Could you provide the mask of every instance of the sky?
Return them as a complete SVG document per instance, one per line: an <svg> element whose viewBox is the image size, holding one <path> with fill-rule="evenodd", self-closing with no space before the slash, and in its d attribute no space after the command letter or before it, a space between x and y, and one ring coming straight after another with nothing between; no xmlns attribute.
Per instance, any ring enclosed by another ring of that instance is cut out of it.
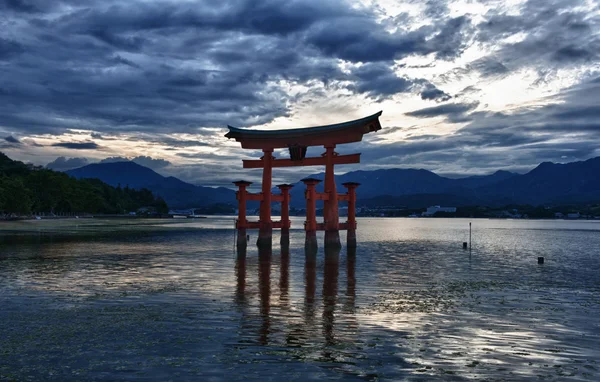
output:
<svg viewBox="0 0 600 382"><path fill-rule="evenodd" d="M600 156L600 3L596 0L424 0L396 1L290 0L272 1L250 0L0 0L0 150L14 159L64 170L96 162L128 159L195 184L222 186L239 179L259 180L260 170L243 170L241 160L261 157L258 151L242 150L235 141L225 139L226 125L262 129L305 127L354 120L382 110L382 131L365 135L363 142L337 146L340 154L361 152L362 164L336 167L337 172L386 168L424 168L451 177L488 174L500 169L524 173L543 161L570 162ZM322 168L276 169L274 182L293 182ZM308 155L319 155L323 148L311 148ZM278 150L275 157L285 157L289 154Z"/></svg>

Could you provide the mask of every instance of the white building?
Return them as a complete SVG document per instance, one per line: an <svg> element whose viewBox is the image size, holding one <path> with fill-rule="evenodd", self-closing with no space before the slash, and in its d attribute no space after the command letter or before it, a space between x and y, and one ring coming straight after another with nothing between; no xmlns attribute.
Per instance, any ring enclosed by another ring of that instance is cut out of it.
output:
<svg viewBox="0 0 600 382"><path fill-rule="evenodd" d="M435 213L440 212L445 212L452 213L456 212L456 207L442 207L438 205L436 206L432 206L428 207L426 211L422 213L422 216L433 216Z"/></svg>

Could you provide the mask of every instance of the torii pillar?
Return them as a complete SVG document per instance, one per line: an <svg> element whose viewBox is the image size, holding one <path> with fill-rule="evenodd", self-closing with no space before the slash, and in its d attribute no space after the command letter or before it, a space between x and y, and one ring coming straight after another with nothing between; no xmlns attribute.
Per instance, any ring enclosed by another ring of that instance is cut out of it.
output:
<svg viewBox="0 0 600 382"><path fill-rule="evenodd" d="M257 246L266 246L270 247L272 244L272 232L273 226L271 218L271 195L272 179L273 149L263 149L263 155L262 159L263 165L262 189L260 205L259 236L257 242Z"/></svg>
<svg viewBox="0 0 600 382"><path fill-rule="evenodd" d="M317 247L317 242L316 233L317 229L316 212L316 202L317 198L316 185L321 182L321 180L312 178L307 178L302 180L305 184L307 188L305 192L306 204L306 210L305 233L306 236L305 241L305 249L308 251L316 251Z"/></svg>
<svg viewBox="0 0 600 382"><path fill-rule="evenodd" d="M246 214L246 202L248 194L246 188L252 184L252 182L242 181L232 182L238 187L238 191L236 192L236 196L238 200L238 218L236 222L236 228L238 232L237 241L237 248L247 248L247 232L248 224Z"/></svg>
<svg viewBox="0 0 600 382"><path fill-rule="evenodd" d="M347 187L348 205L347 234L347 248L356 248L356 229L357 225L356 220L356 189L361 183L347 182L342 184L346 189Z"/></svg>
<svg viewBox="0 0 600 382"><path fill-rule="evenodd" d="M281 184L276 186L281 190L281 232L280 243L282 247L289 246L289 231L291 226L291 222L289 218L289 209L290 197L289 190L294 186L290 184Z"/></svg>
<svg viewBox="0 0 600 382"><path fill-rule="evenodd" d="M326 166L325 177L324 192L326 196L324 200L324 207L323 211L325 231L325 247L332 248L341 247L339 235L339 223L338 200L334 172L334 158L338 154L334 152L335 146L334 144L325 146L326 152L324 153L325 157L325 168Z"/></svg>

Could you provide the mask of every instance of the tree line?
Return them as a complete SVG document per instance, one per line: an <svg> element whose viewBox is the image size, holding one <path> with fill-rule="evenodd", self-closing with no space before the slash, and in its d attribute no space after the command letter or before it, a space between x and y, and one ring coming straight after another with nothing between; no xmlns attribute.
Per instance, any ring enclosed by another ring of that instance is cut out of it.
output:
<svg viewBox="0 0 600 382"><path fill-rule="evenodd" d="M123 214L145 207L158 213L168 213L168 207L164 200L147 189L138 190L127 187L113 187L97 179L76 179L64 173L30 165L15 161L0 152L0 213L23 215L41 212L47 213L106 214Z"/></svg>

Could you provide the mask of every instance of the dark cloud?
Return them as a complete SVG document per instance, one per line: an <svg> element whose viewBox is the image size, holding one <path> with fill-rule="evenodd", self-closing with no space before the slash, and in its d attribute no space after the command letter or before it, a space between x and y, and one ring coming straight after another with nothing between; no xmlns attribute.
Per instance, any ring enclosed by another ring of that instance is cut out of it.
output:
<svg viewBox="0 0 600 382"><path fill-rule="evenodd" d="M330 57L338 57L345 60L356 62L387 61L423 51L428 30L424 29L407 33L389 33L382 29L373 19L358 16L350 18L337 18L316 26L309 31L307 42L314 46Z"/></svg>
<svg viewBox="0 0 600 382"><path fill-rule="evenodd" d="M3 0L0 4L0 9L8 10L18 12L36 12L39 10L33 5L33 1L23 0Z"/></svg>
<svg viewBox="0 0 600 382"><path fill-rule="evenodd" d="M538 0L529 0L524 5L518 15L505 13L500 7L489 12L485 21L476 26L477 30L476 37L482 43L500 47L492 56L485 59L498 62L512 70L517 70L523 67L534 67L542 73L555 70L565 66L580 65L597 59L600 46L600 36L594 31L598 29L599 17L589 17L592 12L584 1ZM506 43L502 42L506 38L519 35L523 36L515 42Z"/></svg>
<svg viewBox="0 0 600 382"><path fill-rule="evenodd" d="M12 136L8 136L4 138L5 141L14 144L20 144L21 142L17 139Z"/></svg>
<svg viewBox="0 0 600 382"><path fill-rule="evenodd" d="M468 65L467 72L471 70L475 70L481 73L484 77L495 76L500 76L506 74L510 72L506 66L500 62L494 59L489 57L484 58L480 59L473 62Z"/></svg>
<svg viewBox="0 0 600 382"><path fill-rule="evenodd" d="M0 117L9 128L30 133L58 133L66 129L88 129L100 134L108 132L192 132L201 127L231 125L248 126L265 123L290 114L291 99L278 82L284 80L311 86L314 81L339 88L341 83L351 83L348 89L375 99L385 98L410 90L416 80L395 75L391 67L393 59L413 54L439 53L442 57L451 57L462 50L461 31L468 22L462 17L412 31L388 31L389 23L380 19L374 8L354 6L344 0L278 1L260 1L134 2L100 1L68 2L68 6L59 6L60 2L38 3L12 0L8 6L20 12L21 21L11 35L26 36L26 42L2 40L0 55L11 60L0 89ZM338 64L340 59L365 64L349 74L341 72ZM34 3L43 17L32 13Z"/></svg>
<svg viewBox="0 0 600 382"><path fill-rule="evenodd" d="M403 93L411 89L413 85L413 81L402 77L398 77L390 67L389 63L378 62L376 63L368 63L357 68L352 73L355 79L349 88L358 93L363 93L375 98L385 98L398 93Z"/></svg>
<svg viewBox="0 0 600 382"><path fill-rule="evenodd" d="M591 61L598 58L597 50L593 51L585 48L581 48L574 45L567 45L555 51L552 57L555 61L562 62L589 61ZM600 47L600 44L595 44L599 47Z"/></svg>
<svg viewBox="0 0 600 382"><path fill-rule="evenodd" d="M134 158L130 161L132 161L146 167L153 169L160 169L168 166L172 164L168 161L164 159L157 158L153 158L148 156L139 156Z"/></svg>
<svg viewBox="0 0 600 382"><path fill-rule="evenodd" d="M421 99L426 100L434 100L438 102L448 101L452 97L448 94L434 86L430 84L421 92Z"/></svg>
<svg viewBox="0 0 600 382"><path fill-rule="evenodd" d="M18 43L14 41L8 40L0 37L0 60L6 60L10 58L23 52L23 47Z"/></svg>
<svg viewBox="0 0 600 382"><path fill-rule="evenodd" d="M569 107L564 110L560 110L553 114L553 117L560 120L571 120L580 119L586 121L600 121L600 107L597 105L590 105L592 106L584 105L579 106L578 105Z"/></svg>
<svg viewBox="0 0 600 382"><path fill-rule="evenodd" d="M126 162L130 161L130 159L123 157L109 157L104 159L103 159L98 163L111 163L122 162Z"/></svg>
<svg viewBox="0 0 600 382"><path fill-rule="evenodd" d="M423 2L426 8L425 13L426 15L435 19L439 19L448 14L449 12L448 4L447 0L425 0Z"/></svg>
<svg viewBox="0 0 600 382"><path fill-rule="evenodd" d="M58 171L65 171L85 166L85 165L89 164L89 159L81 157L79 158L73 157L75 158L68 158L61 156L46 165L47 168Z"/></svg>
<svg viewBox="0 0 600 382"><path fill-rule="evenodd" d="M455 103L451 104L445 104L437 106L421 109L406 113L406 115L413 117L429 118L433 117L444 116L454 116L463 115L468 112L474 109L478 106L478 103Z"/></svg>
<svg viewBox="0 0 600 382"><path fill-rule="evenodd" d="M94 142L58 142L60 143L56 143L52 144L52 146L57 147L80 150L94 150L100 148L100 146Z"/></svg>
<svg viewBox="0 0 600 382"><path fill-rule="evenodd" d="M579 88L561 105L511 113L474 112L478 92L487 82L530 69L540 77L530 85L534 88L563 68L575 68L583 79L595 74L599 48L597 5L577 0L528 0L517 11L493 1L482 19L451 13L448 0L425 0L425 15L386 15L375 5L366 6L343 0L238 0L157 1L79 0L0 0L0 120L5 135L16 134L23 145L3 141L13 151L33 149L28 136L91 130L87 139L117 144L117 139L129 139L140 149L172 150L176 154L203 155L197 160L209 163L204 176L202 166L191 166L180 173L188 179L206 177L220 182L229 174L224 163L208 154L180 153L185 148L222 145L223 135L205 127L253 126L293 115L299 106L325 108L356 94L372 102L394 99L395 94L406 93L442 104L406 114L422 118L437 116L469 124L452 138L416 137L398 146L424 149L405 158L431 166L445 162L454 155L467 155L472 159L457 160L462 165L484 157L483 149L515 148L514 158L505 155L503 159L528 164L529 155L549 156L542 145L576 153L572 146L559 146L548 142L560 141L562 132L590 137L596 128L592 99L598 99L595 90ZM493 52L449 72L446 76L435 76L439 60L454 62L474 43L482 46L481 52ZM485 79L460 86L470 86L457 93L446 80L480 78ZM98 149L95 142L62 142L55 147ZM382 149L378 165L387 166L397 162L398 155ZM368 138L365 144L380 144L385 140ZM585 141L577 154L590 152ZM430 82L420 77L422 73L434 74ZM470 147L468 155L453 147Z"/></svg>
<svg viewBox="0 0 600 382"><path fill-rule="evenodd" d="M0 58L11 62L3 68L3 80L0 84L0 117L6 127L26 133L60 133L68 129L91 130L96 134L112 135L121 132L147 132L153 134L164 132L198 132L200 128L227 125L250 126L269 122L276 118L289 116L294 100L280 84L284 81L304 85L310 94L318 83L333 89L347 89L377 100L415 89L423 80L395 74L392 60L409 56L434 54L447 60L457 56L468 43L470 23L467 17L441 18L433 24L410 31L404 28L401 16L382 21L375 7L360 6L343 0L250 1L138 2L102 1L98 0L37 2L22 0L11 0L3 6L12 13L0 16L11 36L22 36L18 41L0 39ZM422 93L425 99L445 100L447 95L430 87ZM340 59L363 64L348 73L339 68ZM442 2L430 2L430 10L444 8Z"/></svg>
<svg viewBox="0 0 600 382"><path fill-rule="evenodd" d="M44 147L44 145L38 143L34 140L29 138L25 138L21 140L21 144L22 143L27 146L34 147Z"/></svg>
<svg viewBox="0 0 600 382"><path fill-rule="evenodd" d="M422 167L443 173L468 174L474 169L480 173L504 169L518 171L527 171L544 161L560 162L582 160L600 155L600 125L596 99L600 99L600 82L595 79L591 79L585 83L566 90L556 99L562 102L534 109L524 108L511 114L501 113L474 113L470 115L472 121L452 135L415 135L404 141L395 143L376 144L366 141L361 143L357 148L362 154L363 161L369 164L361 168L400 167ZM443 105L433 108L423 109L417 113L422 117L445 115L449 112L466 112L472 109L470 105Z"/></svg>
<svg viewBox="0 0 600 382"><path fill-rule="evenodd" d="M468 47L469 43L468 35L470 35L471 23L470 19L464 15L456 18L449 19L438 34L433 38L427 41L427 45L430 52L435 52L436 57L439 59L452 59L457 57Z"/></svg>
<svg viewBox="0 0 600 382"><path fill-rule="evenodd" d="M166 167L171 165L171 162L164 159L157 158L153 158L149 156L139 156L134 158L116 157L112 157L106 158L100 161L100 163L130 162L130 161L155 170L162 169Z"/></svg>

